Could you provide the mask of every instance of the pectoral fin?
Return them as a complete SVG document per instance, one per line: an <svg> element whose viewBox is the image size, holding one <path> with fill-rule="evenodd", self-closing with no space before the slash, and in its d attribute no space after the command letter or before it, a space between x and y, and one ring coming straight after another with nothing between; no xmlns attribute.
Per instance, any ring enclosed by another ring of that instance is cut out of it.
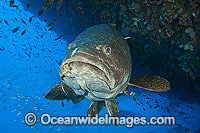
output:
<svg viewBox="0 0 200 133"><path fill-rule="evenodd" d="M170 83L165 79L158 76L142 75L144 76L140 76L130 80L128 84L129 85L136 87L142 88L147 90L159 92L160 91L166 91L170 90Z"/></svg>
<svg viewBox="0 0 200 133"><path fill-rule="evenodd" d="M90 105L87 111L87 116L90 116L92 118L96 116L102 109L105 105L105 101L91 101Z"/></svg>
<svg viewBox="0 0 200 133"><path fill-rule="evenodd" d="M57 84L52 88L51 88L45 96L45 98L49 99L50 100L63 100L65 99L70 100L75 104L79 103L79 102L85 98L84 96L76 95L74 91L70 87L66 85L62 82L61 82Z"/></svg>

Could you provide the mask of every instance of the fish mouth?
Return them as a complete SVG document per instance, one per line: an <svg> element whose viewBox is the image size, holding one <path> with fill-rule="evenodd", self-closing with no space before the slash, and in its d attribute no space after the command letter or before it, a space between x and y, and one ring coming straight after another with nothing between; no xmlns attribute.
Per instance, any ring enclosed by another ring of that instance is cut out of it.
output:
<svg viewBox="0 0 200 133"><path fill-rule="evenodd" d="M64 60L60 68L59 75L60 73L60 77L63 81L65 76L66 78L66 74L71 71L70 64L77 63L82 63L94 68L103 74L103 78L105 78L100 80L102 80L107 84L109 88L112 88L110 87L115 85L112 85L112 81L112 80L113 79L109 78L113 76L109 76L112 74L108 67L105 63L98 59L96 57L83 52L79 52L79 55L77 52L77 55L67 59L68 60Z"/></svg>
<svg viewBox="0 0 200 133"><path fill-rule="evenodd" d="M71 64L76 63L80 63L81 64L82 63L88 65L97 69L101 72L106 76L106 80L108 80L108 77L107 77L105 72L100 68L95 65L83 60L70 60L70 61L61 66L60 70L61 68L60 75L60 76L63 81L63 77L64 78L66 73L70 71L71 71Z"/></svg>

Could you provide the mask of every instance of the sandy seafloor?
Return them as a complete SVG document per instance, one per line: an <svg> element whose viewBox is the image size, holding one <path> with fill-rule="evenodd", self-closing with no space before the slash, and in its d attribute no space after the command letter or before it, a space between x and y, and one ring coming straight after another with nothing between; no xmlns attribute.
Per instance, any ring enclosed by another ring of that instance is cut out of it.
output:
<svg viewBox="0 0 200 133"><path fill-rule="evenodd" d="M0 119L0 132L74 132L136 132L145 133L150 132L161 133L170 132L176 133L183 132L193 132L199 130L200 120L199 109L200 111L200 104L193 102L188 102L185 100L180 101L175 97L170 97L170 92L160 93L151 92L136 88L136 93L140 92L143 94L137 95L137 100L138 104L131 98L133 97L122 96L116 100L119 104L119 110L120 108L119 116L147 116L148 119L152 116L175 116L177 125L171 126L164 125L160 126L158 125L152 126L148 125L142 126L133 126L132 128L128 128L125 126L96 126L88 125L84 126L76 125L68 126L64 125L60 126L49 125L45 126L38 121L34 126L29 126L25 124L24 119L25 114L29 112L33 112L37 115L38 119L42 113L48 113L52 116L86 116L87 110L91 100L86 99L75 105L70 101L64 101L64 109L62 105L62 101L51 101L44 98L45 95L51 87L53 87L56 83L60 82L59 71L59 65L67 51L67 42L61 39L54 41L58 37L55 32L47 30L49 28L45 22L41 22L38 18L33 17L31 24L28 19L33 16L30 12L24 11L20 3L17 1L14 2L19 6L18 10L9 6L9 0L2 0L0 3L0 20L2 21L0 24ZM105 108L99 113L102 117L107 112L107 109ZM12 33L12 30L19 26L20 28L16 33ZM26 32L22 37L21 32L26 28ZM21 18L26 21L27 25L21 22ZM133 88L129 87L130 91ZM177 126L182 124L182 127Z"/></svg>

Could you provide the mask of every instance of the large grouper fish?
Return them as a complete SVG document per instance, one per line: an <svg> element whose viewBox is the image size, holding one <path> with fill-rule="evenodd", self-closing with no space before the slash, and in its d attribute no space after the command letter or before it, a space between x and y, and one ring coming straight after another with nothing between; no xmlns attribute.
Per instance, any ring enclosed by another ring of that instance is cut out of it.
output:
<svg viewBox="0 0 200 133"><path fill-rule="evenodd" d="M62 63L60 67L60 72L59 72L62 82L57 84L46 94L45 98L52 100L65 100L63 99L71 100L75 105L85 98L91 99L91 103L87 111L87 115L91 117L95 117L101 110L105 106L106 106L110 116L114 117L118 117L119 110L118 105L115 100L118 97L123 94L130 96L130 92L127 90L127 86L130 85L152 91L166 91L170 89L170 83L165 79L158 76L143 75L130 80L132 64L131 59L131 55L129 49L129 47L121 34L112 26L104 24L100 24L91 27L82 32L73 42L68 45L68 50Z"/></svg>

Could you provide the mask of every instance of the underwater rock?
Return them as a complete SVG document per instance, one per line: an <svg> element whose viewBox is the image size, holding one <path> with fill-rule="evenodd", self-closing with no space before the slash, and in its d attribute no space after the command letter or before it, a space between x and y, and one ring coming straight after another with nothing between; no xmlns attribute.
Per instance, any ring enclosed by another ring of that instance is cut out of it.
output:
<svg viewBox="0 0 200 133"><path fill-rule="evenodd" d="M140 3L136 3L138 4L135 4L135 12L138 13L140 11L141 7Z"/></svg>
<svg viewBox="0 0 200 133"><path fill-rule="evenodd" d="M122 5L121 7L121 11L124 12L128 10L128 6L126 5Z"/></svg>
<svg viewBox="0 0 200 133"><path fill-rule="evenodd" d="M140 12L139 15L141 18L142 18L146 16L146 13L144 12Z"/></svg>
<svg viewBox="0 0 200 133"><path fill-rule="evenodd" d="M145 35L149 32L147 31L149 30L143 29L141 31L140 29L140 34Z"/></svg>
<svg viewBox="0 0 200 133"><path fill-rule="evenodd" d="M147 30L151 31L152 30L154 29L154 24L147 24Z"/></svg>
<svg viewBox="0 0 200 133"><path fill-rule="evenodd" d="M188 27L185 31L187 33L191 33L193 31L192 27Z"/></svg>
<svg viewBox="0 0 200 133"><path fill-rule="evenodd" d="M184 8L180 8L177 12L178 14L182 14L184 10L182 9Z"/></svg>
<svg viewBox="0 0 200 133"><path fill-rule="evenodd" d="M137 31L138 31L136 27L132 27L131 30L132 33L137 33Z"/></svg>
<svg viewBox="0 0 200 133"><path fill-rule="evenodd" d="M123 23L122 28L121 34L124 35L129 35L130 29L129 27L125 27L125 23L124 25Z"/></svg>
<svg viewBox="0 0 200 133"><path fill-rule="evenodd" d="M198 6L199 3L198 2L194 0L195 1L191 1L190 4L192 7L193 8L199 7Z"/></svg>
<svg viewBox="0 0 200 133"><path fill-rule="evenodd" d="M193 50L194 46L189 43L185 44L186 45L183 44L179 45L179 48L184 48L184 50L188 50L193 51L194 49Z"/></svg>

